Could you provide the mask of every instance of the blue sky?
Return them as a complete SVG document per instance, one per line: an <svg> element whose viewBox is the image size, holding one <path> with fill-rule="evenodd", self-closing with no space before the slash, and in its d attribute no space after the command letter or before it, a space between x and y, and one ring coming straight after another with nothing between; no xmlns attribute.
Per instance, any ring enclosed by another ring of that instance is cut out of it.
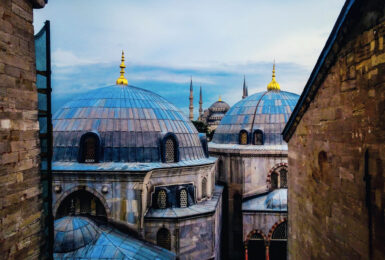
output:
<svg viewBox="0 0 385 260"><path fill-rule="evenodd" d="M44 9L34 10L35 33L42 27L45 20L51 20L53 109L56 110L67 101L92 89L114 84L119 74L119 68L121 51L125 50L126 62L126 77L130 84L153 91L161 95L187 113L190 75L193 79L195 116L198 110L199 85L203 90L203 105L205 109L221 95L223 100L232 105L241 99L243 76L245 74L250 94L265 90L271 78L272 61L276 59L277 81L281 84L281 89L300 94L335 22L344 2L343 0L272 0L268 1L254 0L233 1L225 0L165 0L161 1L151 0L132 1L124 0L105 1L99 0L76 0L56 1L50 0Z"/></svg>

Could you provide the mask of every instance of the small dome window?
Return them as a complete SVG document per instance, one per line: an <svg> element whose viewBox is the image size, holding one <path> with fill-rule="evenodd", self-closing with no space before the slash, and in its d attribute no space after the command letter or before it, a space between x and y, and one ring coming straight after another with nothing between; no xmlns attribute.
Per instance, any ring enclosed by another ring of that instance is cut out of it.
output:
<svg viewBox="0 0 385 260"><path fill-rule="evenodd" d="M262 130L258 129L254 131L253 138L253 144L256 145L263 145L264 143L264 136Z"/></svg>
<svg viewBox="0 0 385 260"><path fill-rule="evenodd" d="M248 143L248 132L245 130L241 130L239 136L239 144L243 145L247 145Z"/></svg>
<svg viewBox="0 0 385 260"><path fill-rule="evenodd" d="M208 179L204 178L202 180L202 198L206 198L207 196L207 180Z"/></svg>
<svg viewBox="0 0 385 260"><path fill-rule="evenodd" d="M187 190L185 189L181 189L179 194L179 198L180 206L181 207L183 208L188 206L188 197Z"/></svg>
<svg viewBox="0 0 385 260"><path fill-rule="evenodd" d="M84 161L87 163L92 163L96 161L96 138L93 136L89 136L85 139L84 144L85 148L84 149Z"/></svg>
<svg viewBox="0 0 385 260"><path fill-rule="evenodd" d="M168 250L171 250L171 235L168 229L164 228L162 228L158 230L157 235L157 245Z"/></svg>
<svg viewBox="0 0 385 260"><path fill-rule="evenodd" d="M79 155L79 160L80 162L89 163L96 163L99 161L100 145L100 140L99 135L95 134L97 133L90 132L85 134L81 137L80 144Z"/></svg>
<svg viewBox="0 0 385 260"><path fill-rule="evenodd" d="M178 143L176 137L173 133L170 133L166 134L162 141L163 158L163 162L168 163L178 162Z"/></svg>
<svg viewBox="0 0 385 260"><path fill-rule="evenodd" d="M157 197L157 204L158 208L163 209L167 207L167 194L165 190L164 189L160 189L162 190L159 190Z"/></svg>

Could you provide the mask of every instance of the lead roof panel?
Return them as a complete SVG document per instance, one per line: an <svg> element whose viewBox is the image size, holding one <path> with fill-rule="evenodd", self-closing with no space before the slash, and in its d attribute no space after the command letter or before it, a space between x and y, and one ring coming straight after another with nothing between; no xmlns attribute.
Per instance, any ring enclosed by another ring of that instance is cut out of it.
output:
<svg viewBox="0 0 385 260"><path fill-rule="evenodd" d="M185 137L186 142L179 140L180 148L186 151L180 155L180 160L201 159L205 157L196 129L180 110L160 96L152 92L131 86L115 85L94 90L82 95L66 104L53 115L54 161L77 161L77 153L81 136L87 132L97 132L101 138L102 146L101 162L107 162L119 158L124 161L131 162L132 158L126 154L127 148L137 148L130 151L136 162L155 162L160 160L160 149L158 149L158 156L154 156L153 148L159 148L159 140L166 132L173 132L178 138ZM131 140L123 140L127 137ZM118 149L106 149L113 147Z"/></svg>
<svg viewBox="0 0 385 260"><path fill-rule="evenodd" d="M266 91L254 94L236 103L226 114L217 128L213 138L213 143L224 144L237 144L239 141L239 134L242 129L246 130L250 133L257 129L259 129L263 131L265 135L265 144L272 145L279 145L283 144L281 133L299 97L297 94L283 91Z"/></svg>

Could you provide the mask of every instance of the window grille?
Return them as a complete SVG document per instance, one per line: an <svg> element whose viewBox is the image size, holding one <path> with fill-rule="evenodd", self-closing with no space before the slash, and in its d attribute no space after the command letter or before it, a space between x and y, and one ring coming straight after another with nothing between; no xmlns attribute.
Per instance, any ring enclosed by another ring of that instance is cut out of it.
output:
<svg viewBox="0 0 385 260"><path fill-rule="evenodd" d="M202 183L202 198L208 197L207 196L207 179L205 178L203 178Z"/></svg>
<svg viewBox="0 0 385 260"><path fill-rule="evenodd" d="M158 192L157 201L158 208L164 209L165 207L166 209L167 203L167 196L166 191L162 189Z"/></svg>
<svg viewBox="0 0 385 260"><path fill-rule="evenodd" d="M91 136L90 136L86 138L84 142L84 150L85 154L84 156L84 160L86 163L95 162L96 162L96 141L95 137Z"/></svg>
<svg viewBox="0 0 385 260"><path fill-rule="evenodd" d="M157 245L168 250L171 250L171 236L169 230L165 228L161 228L157 233Z"/></svg>
<svg viewBox="0 0 385 260"><path fill-rule="evenodd" d="M254 133L254 144L257 145L263 145L263 135L262 131L258 130L257 129Z"/></svg>
<svg viewBox="0 0 385 260"><path fill-rule="evenodd" d="M182 189L180 192L180 207L185 208L183 207L187 207L188 204L187 193L186 189Z"/></svg>
<svg viewBox="0 0 385 260"><path fill-rule="evenodd" d="M165 162L169 163L171 162L175 162L176 160L175 152L176 152L175 146L175 142L172 138L168 138L165 143Z"/></svg>
<svg viewBox="0 0 385 260"><path fill-rule="evenodd" d="M278 174L274 171L271 175L271 189L277 189L278 187Z"/></svg>
<svg viewBox="0 0 385 260"><path fill-rule="evenodd" d="M287 188L287 170L285 169L281 169L280 172L280 188Z"/></svg>
<svg viewBox="0 0 385 260"><path fill-rule="evenodd" d="M272 235L272 240L287 240L287 222L285 221L277 226Z"/></svg>
<svg viewBox="0 0 385 260"><path fill-rule="evenodd" d="M239 134L241 135L240 138L240 144L242 145L246 145L247 143L247 132L243 131Z"/></svg>

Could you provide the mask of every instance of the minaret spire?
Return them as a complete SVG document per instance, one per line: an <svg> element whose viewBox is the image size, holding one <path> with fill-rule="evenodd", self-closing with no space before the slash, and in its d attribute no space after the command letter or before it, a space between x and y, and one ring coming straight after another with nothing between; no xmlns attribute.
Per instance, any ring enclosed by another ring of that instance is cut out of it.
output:
<svg viewBox="0 0 385 260"><path fill-rule="evenodd" d="M248 90L245 79L245 75L244 75L243 90L243 92L242 99L246 98L248 95Z"/></svg>
<svg viewBox="0 0 385 260"><path fill-rule="evenodd" d="M128 81L127 80L124 76L125 71L124 70L126 67L124 63L124 51L122 51L122 55L120 67L121 68L120 73L120 77L116 80L116 84L119 85L128 85Z"/></svg>
<svg viewBox="0 0 385 260"><path fill-rule="evenodd" d="M199 116L198 120L201 121L202 121L203 114L203 110L202 106L203 102L202 97L202 88L200 85L200 92L199 107Z"/></svg>
<svg viewBox="0 0 385 260"><path fill-rule="evenodd" d="M193 119L193 91L192 78L191 76L190 85L190 94L189 98L190 102L189 109L189 120L192 121L193 121L194 117Z"/></svg>

